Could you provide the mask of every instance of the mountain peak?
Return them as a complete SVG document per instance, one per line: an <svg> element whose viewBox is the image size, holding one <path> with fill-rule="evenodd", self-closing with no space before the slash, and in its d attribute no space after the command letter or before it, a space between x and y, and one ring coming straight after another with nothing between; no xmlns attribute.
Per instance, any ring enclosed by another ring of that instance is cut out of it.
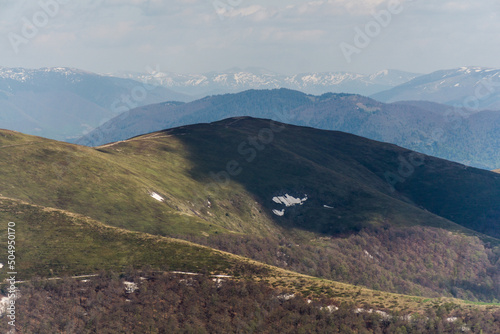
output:
<svg viewBox="0 0 500 334"><path fill-rule="evenodd" d="M434 102L466 108L471 112L474 112L487 109L494 110L500 109L500 91L491 88L500 83L500 69L475 66L465 66L463 67L436 71L429 74L423 75L383 92L371 95L372 97L383 102L391 102L417 100Z"/></svg>

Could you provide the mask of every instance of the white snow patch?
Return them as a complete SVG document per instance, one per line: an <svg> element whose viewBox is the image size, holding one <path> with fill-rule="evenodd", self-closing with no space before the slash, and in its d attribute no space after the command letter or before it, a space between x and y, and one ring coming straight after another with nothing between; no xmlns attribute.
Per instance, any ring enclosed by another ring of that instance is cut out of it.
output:
<svg viewBox="0 0 500 334"><path fill-rule="evenodd" d="M3 268L4 264L3 266L3 263L0 263L0 269Z"/></svg>
<svg viewBox="0 0 500 334"><path fill-rule="evenodd" d="M7 309L11 301L11 299L15 301L16 300L20 297L20 293L18 288L16 288L15 293L12 294L10 299L8 296L2 296L2 298L0 300L0 317L4 315L7 311ZM19 283L19 281L16 282Z"/></svg>
<svg viewBox="0 0 500 334"><path fill-rule="evenodd" d="M390 319L391 317L390 315L383 311L370 309L368 310L366 310L362 308L358 308L354 310L354 313L358 314L361 313L366 313L370 314L375 313L379 315L383 318L386 319Z"/></svg>
<svg viewBox="0 0 500 334"><path fill-rule="evenodd" d="M456 317L450 317L445 320L448 322L455 322L459 319Z"/></svg>
<svg viewBox="0 0 500 334"><path fill-rule="evenodd" d="M7 310L8 304L9 306L10 301L9 297L8 297L5 296L0 299L0 316L4 314Z"/></svg>
<svg viewBox="0 0 500 334"><path fill-rule="evenodd" d="M138 290L138 285L136 283L132 282L125 281L124 283L125 287L126 293L132 293Z"/></svg>
<svg viewBox="0 0 500 334"><path fill-rule="evenodd" d="M320 310L325 310L329 312L329 313L333 313L333 312L338 310L338 307L337 307L333 305L329 305L325 307L321 307Z"/></svg>
<svg viewBox="0 0 500 334"><path fill-rule="evenodd" d="M304 202L308 200L307 194L303 199L293 197L288 194L284 195L286 196L277 196L272 199L275 203L280 204L286 205L288 207L294 206L298 204L302 206Z"/></svg>
<svg viewBox="0 0 500 334"><path fill-rule="evenodd" d="M383 318L386 319L390 319L391 317L390 315L383 311L377 310L374 312L379 315Z"/></svg>
<svg viewBox="0 0 500 334"><path fill-rule="evenodd" d="M295 298L295 294L281 294L283 295L278 295L277 297L278 299L283 301L287 301L291 299Z"/></svg>
<svg viewBox="0 0 500 334"><path fill-rule="evenodd" d="M198 276L201 274L197 273L189 272L176 271L172 271L173 274L180 274L187 275Z"/></svg>
<svg viewBox="0 0 500 334"><path fill-rule="evenodd" d="M366 250L364 250L365 255L369 257L370 259L374 259L374 257Z"/></svg>
<svg viewBox="0 0 500 334"><path fill-rule="evenodd" d="M278 210L274 209L272 210L275 215L280 216L284 216L285 210L286 209Z"/></svg>
<svg viewBox="0 0 500 334"><path fill-rule="evenodd" d="M216 287L219 288L223 285L222 284L225 280L221 278L213 278L212 281L215 282Z"/></svg>
<svg viewBox="0 0 500 334"><path fill-rule="evenodd" d="M164 200L164 198L160 196L160 195L155 192L151 192L150 195L150 196L158 201L163 202Z"/></svg>

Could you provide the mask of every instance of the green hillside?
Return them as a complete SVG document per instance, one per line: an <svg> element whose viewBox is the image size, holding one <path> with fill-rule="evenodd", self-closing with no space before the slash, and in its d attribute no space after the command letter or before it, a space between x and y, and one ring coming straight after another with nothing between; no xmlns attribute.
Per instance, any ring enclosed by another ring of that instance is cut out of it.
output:
<svg viewBox="0 0 500 334"><path fill-rule="evenodd" d="M481 217L470 219L475 213L493 211L498 207L493 200L500 191L500 177L495 174L424 156L412 156L412 151L346 134L291 126L280 132L271 132L269 121L254 119L232 119L208 125L198 125L151 134L94 149L37 138L4 131L0 143L2 154L0 184L2 195L86 215L112 225L155 234L240 232L266 235L280 228L298 227L304 230L329 234L359 230L366 226L380 226L387 222L392 225L425 225L463 231L461 227L443 218L448 218L479 232L488 231L491 236L499 236L498 223L485 227ZM309 197L305 204L291 208L282 218L273 214L271 209L282 209L271 198L287 194L298 198ZM257 141L255 149L247 140L262 131L275 137L268 146ZM405 177L397 174L402 160L416 160L415 172ZM421 194L435 188L434 181L444 182L448 185L428 194L430 201ZM228 164L237 163L229 167L241 173L225 182ZM445 199L453 195L444 207L437 207L434 197ZM472 203L460 195L462 190L476 200ZM153 199L152 192L164 198L163 202ZM391 183L395 177L396 181L394 193ZM435 211L441 218L427 211Z"/></svg>
<svg viewBox="0 0 500 334"><path fill-rule="evenodd" d="M389 312L421 313L445 306L449 311L458 309L464 311L478 308L472 304L450 298L421 298L372 290L300 274L264 264L242 257L177 239L163 237L111 227L87 217L56 209L32 205L21 201L2 197L0 201L0 220L8 222L15 222L16 238L16 259L17 285L23 291L27 279L35 279L35 286L28 285L28 289L37 289L43 286L40 280L50 278L68 283L68 276L81 275L91 278L111 271L128 274L146 268L146 272L169 272L188 277L197 274L221 274L230 275L232 280L237 281L241 280L261 282L275 289L296 293L305 298L341 303L368 308L375 308ZM498 305L490 304L480 308L484 310L495 311L499 309ZM0 241L3 245L8 240L4 235ZM7 263L5 256L1 256L0 261ZM7 276L2 272L2 280Z"/></svg>
<svg viewBox="0 0 500 334"><path fill-rule="evenodd" d="M126 230L188 240L303 273L385 291L432 297L443 296L494 302L500 298L500 268L498 244L499 226L495 199L500 195L500 177L496 174L417 154L402 148L342 133L285 125L261 119L234 118L219 122L183 127L150 134L93 149L5 131L0 135L0 194L5 197L86 216L109 226ZM137 257L126 255L120 261L98 259L90 253L87 267L70 266L75 273L102 266L115 268L158 256L145 253ZM19 221L34 220L33 216L24 215ZM33 273L47 269L47 262L43 267L32 269ZM97 239L91 242L101 246L105 239ZM95 253L114 254L109 248ZM127 250L126 242L114 248ZM36 258L36 247L28 257ZM132 242L136 251L142 244ZM187 261L181 256L176 265ZM61 259L53 256L55 265Z"/></svg>

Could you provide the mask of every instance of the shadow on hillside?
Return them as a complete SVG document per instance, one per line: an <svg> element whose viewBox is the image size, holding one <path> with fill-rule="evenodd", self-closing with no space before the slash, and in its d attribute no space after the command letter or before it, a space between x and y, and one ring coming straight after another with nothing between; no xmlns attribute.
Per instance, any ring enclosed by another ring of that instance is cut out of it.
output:
<svg viewBox="0 0 500 334"><path fill-rule="evenodd" d="M494 199L500 197L500 176L489 172L438 159L427 157L407 175L394 185L397 191L393 191L385 176L387 172L397 173L402 159L407 159L411 151L390 145L339 132L321 131L310 128L291 126L267 120L240 117L209 124L202 124L180 129L181 133L174 132L189 150L189 155L195 166L191 171L192 178L205 181L204 197L198 205L203 206L210 197L217 203L217 197L233 196L226 216L235 214L251 220L251 216L242 215L244 197L234 193L230 182L236 182L244 187L279 226L294 227L326 234L352 233L371 225L381 226L385 224L410 225L418 224L449 228L450 222L435 216L431 212L474 230L500 238L500 207ZM274 197L288 195L298 200L305 200L292 206L272 201Z"/></svg>

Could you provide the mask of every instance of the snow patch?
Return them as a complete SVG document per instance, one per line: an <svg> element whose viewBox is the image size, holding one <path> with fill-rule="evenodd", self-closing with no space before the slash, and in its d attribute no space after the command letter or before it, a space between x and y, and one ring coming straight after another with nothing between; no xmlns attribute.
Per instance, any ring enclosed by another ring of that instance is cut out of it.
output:
<svg viewBox="0 0 500 334"><path fill-rule="evenodd" d="M225 280L221 278L213 278L212 280L215 284L216 287L219 288L223 285L222 284Z"/></svg>
<svg viewBox="0 0 500 334"><path fill-rule="evenodd" d="M201 274L197 273L190 272L176 271L172 271L171 273L175 274L179 274L186 275L197 276Z"/></svg>
<svg viewBox="0 0 500 334"><path fill-rule="evenodd" d="M354 313L358 314L361 313L366 313L370 314L374 313L379 315L380 316L384 319L390 319L391 317L389 314L383 311L370 309L368 310L366 310L362 308L358 308L354 310Z"/></svg>
<svg viewBox="0 0 500 334"><path fill-rule="evenodd" d="M272 211L275 215L280 216L284 216L285 210L286 209L279 210L273 209Z"/></svg>
<svg viewBox="0 0 500 334"><path fill-rule="evenodd" d="M4 314L7 310L8 304L9 306L10 301L9 297L5 297L5 296L0 299L0 316Z"/></svg>
<svg viewBox="0 0 500 334"><path fill-rule="evenodd" d="M18 288L16 288L15 293L11 295L10 299L8 296L2 296L2 298L0 300L0 317L4 315L6 313L11 301L12 300L16 301L20 296L20 293ZM18 283L20 282L18 281L17 281Z"/></svg>
<svg viewBox="0 0 500 334"><path fill-rule="evenodd" d="M329 305L325 307L321 307L320 310L325 310L329 312L330 313L332 313L338 310L339 308L333 305Z"/></svg>
<svg viewBox="0 0 500 334"><path fill-rule="evenodd" d="M374 258L367 250L364 250L365 255L371 259L375 259Z"/></svg>
<svg viewBox="0 0 500 334"><path fill-rule="evenodd" d="M138 290L138 285L136 283L132 282L124 281L125 289L126 293L132 293Z"/></svg>
<svg viewBox="0 0 500 334"><path fill-rule="evenodd" d="M307 194L303 199L293 197L288 194L284 195L286 196L279 196L273 197L273 201L278 204L282 204L288 207L294 206L298 204L299 205L304 205L302 204L308 200Z"/></svg>
<svg viewBox="0 0 500 334"><path fill-rule="evenodd" d="M281 294L283 295L278 295L277 298L282 301L287 301L291 299L295 298L295 294Z"/></svg>
<svg viewBox="0 0 500 334"><path fill-rule="evenodd" d="M164 202L164 198L160 196L160 195L155 192L151 192L150 195L153 198L160 202Z"/></svg>

